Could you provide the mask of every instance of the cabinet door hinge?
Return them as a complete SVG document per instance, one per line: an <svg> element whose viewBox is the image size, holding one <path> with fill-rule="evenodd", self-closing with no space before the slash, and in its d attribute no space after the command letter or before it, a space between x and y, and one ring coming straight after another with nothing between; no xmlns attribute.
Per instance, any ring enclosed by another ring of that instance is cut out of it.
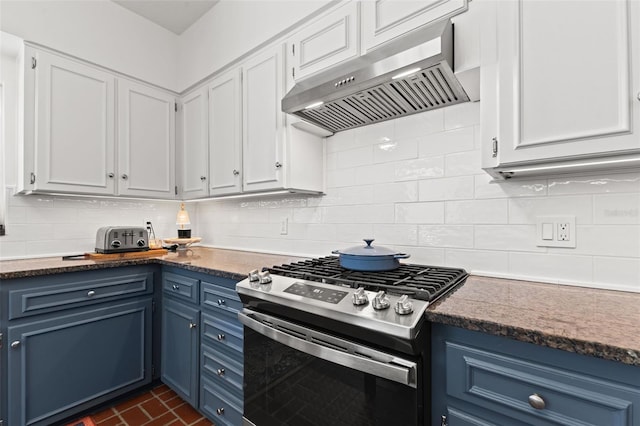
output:
<svg viewBox="0 0 640 426"><path fill-rule="evenodd" d="M36 176L32 171L30 174L30 184L35 184L36 180Z"/></svg>
<svg viewBox="0 0 640 426"><path fill-rule="evenodd" d="M37 61L35 57L32 57L32 63L31 61L32 69L35 69L37 65Z"/></svg>
<svg viewBox="0 0 640 426"><path fill-rule="evenodd" d="M497 137L493 137L492 140L492 157L495 158L497 157L498 151L498 142Z"/></svg>
<svg viewBox="0 0 640 426"><path fill-rule="evenodd" d="M176 113L178 110L178 104L176 103L174 103L174 108Z"/></svg>
<svg viewBox="0 0 640 426"><path fill-rule="evenodd" d="M174 188L174 191L175 195L178 195L178 189L177 184Z"/></svg>
<svg viewBox="0 0 640 426"><path fill-rule="evenodd" d="M296 56L295 55L295 44L292 44L292 55Z"/></svg>
<svg viewBox="0 0 640 426"><path fill-rule="evenodd" d="M4 334L0 333L0 349L2 349L3 345L3 335Z"/></svg>
<svg viewBox="0 0 640 426"><path fill-rule="evenodd" d="M292 67L292 78L296 79L295 78L295 68Z"/></svg>

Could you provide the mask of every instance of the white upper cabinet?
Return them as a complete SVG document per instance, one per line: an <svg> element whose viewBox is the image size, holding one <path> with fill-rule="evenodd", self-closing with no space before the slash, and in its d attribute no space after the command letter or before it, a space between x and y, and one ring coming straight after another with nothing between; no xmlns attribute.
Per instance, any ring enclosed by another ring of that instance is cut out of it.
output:
<svg viewBox="0 0 640 426"><path fill-rule="evenodd" d="M361 26L362 36L362 54L363 54L390 40L400 36L412 30L440 19L451 17L467 10L467 0L370 0L361 2L362 22Z"/></svg>
<svg viewBox="0 0 640 426"><path fill-rule="evenodd" d="M179 117L176 121L180 138L177 158L178 164L176 169L180 173L177 177L180 197L186 199L205 197L208 193L209 168L208 159L209 155L208 114L208 90L204 88L191 93L182 98L179 107Z"/></svg>
<svg viewBox="0 0 640 426"><path fill-rule="evenodd" d="M121 78L118 83L118 106L119 130L118 153L118 194L123 195L165 198L174 198L175 184L175 98L169 93Z"/></svg>
<svg viewBox="0 0 640 426"><path fill-rule="evenodd" d="M210 177L209 192L211 196L240 193L242 189L242 142L241 73L239 69L234 69L216 78L208 85L209 103L209 161Z"/></svg>
<svg viewBox="0 0 640 426"><path fill-rule="evenodd" d="M115 183L114 146L114 115L115 79L112 75L77 61L51 53L27 47L25 65L25 144L24 189L33 191L77 193L114 194Z"/></svg>
<svg viewBox="0 0 640 426"><path fill-rule="evenodd" d="M242 66L242 108L243 112L242 121L242 146L244 169L242 174L244 191L266 190L283 187L283 168L287 166L283 160L284 124L284 114L281 110L280 102L284 94L283 56L284 52L284 46L276 45L247 60Z"/></svg>
<svg viewBox="0 0 640 426"><path fill-rule="evenodd" d="M341 62L358 56L360 52L359 39L359 2L353 1L346 4L317 20L305 26L291 37L288 48L289 62L292 66L291 77L295 80L300 80L316 72Z"/></svg>
<svg viewBox="0 0 640 426"><path fill-rule="evenodd" d="M587 2L519 0L494 4L487 14L482 35L482 125L483 167L492 175L506 177L531 172L532 168L521 166L563 162L555 171L582 158L589 158L589 164L595 158L640 152L640 3L632 0L591 1Z"/></svg>

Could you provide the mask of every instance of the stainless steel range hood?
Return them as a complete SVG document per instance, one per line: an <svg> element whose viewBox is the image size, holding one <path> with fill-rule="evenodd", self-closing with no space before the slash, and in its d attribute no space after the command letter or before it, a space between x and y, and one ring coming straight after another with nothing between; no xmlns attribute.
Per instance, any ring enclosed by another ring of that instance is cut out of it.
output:
<svg viewBox="0 0 640 426"><path fill-rule="evenodd" d="M399 117L469 101L468 97L459 81L455 77L453 71L453 27L449 19L431 25L424 29L387 44L369 53L299 82L282 100L282 110L287 113L294 114L311 123L333 132L337 132Z"/></svg>

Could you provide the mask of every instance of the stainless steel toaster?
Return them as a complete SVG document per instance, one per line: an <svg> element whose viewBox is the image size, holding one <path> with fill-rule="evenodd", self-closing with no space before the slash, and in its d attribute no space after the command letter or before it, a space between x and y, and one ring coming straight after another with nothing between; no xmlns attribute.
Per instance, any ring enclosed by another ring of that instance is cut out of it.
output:
<svg viewBox="0 0 640 426"><path fill-rule="evenodd" d="M149 249L148 240L148 234L146 229L142 227L107 226L98 229L96 237L96 244L95 251L98 253L112 253L138 251L144 251Z"/></svg>

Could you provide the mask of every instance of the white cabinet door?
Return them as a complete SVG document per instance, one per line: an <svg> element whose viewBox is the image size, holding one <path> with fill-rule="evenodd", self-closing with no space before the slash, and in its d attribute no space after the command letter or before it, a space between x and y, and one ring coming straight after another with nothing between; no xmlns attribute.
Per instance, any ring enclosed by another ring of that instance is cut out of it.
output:
<svg viewBox="0 0 640 426"><path fill-rule="evenodd" d="M181 113L180 128L179 132L180 136L177 167L179 192L181 199L190 199L208 196L208 185L209 173L208 158L209 154L208 147L208 112L207 89L205 88L189 94L182 98L179 108Z"/></svg>
<svg viewBox="0 0 640 426"><path fill-rule="evenodd" d="M174 198L175 184L175 98L166 92L125 79L119 79L118 84L118 115L119 119L118 164L118 193L124 195L163 198Z"/></svg>
<svg viewBox="0 0 640 426"><path fill-rule="evenodd" d="M26 164L33 164L33 168L25 165L25 173L32 174L32 190L73 193L113 194L115 189L114 120L115 79L112 75L85 64L47 52L27 49L27 61L34 67L27 72L25 84L35 91L34 96L26 96L25 104L26 122L34 120L35 132L29 131L25 133L35 139L25 151L30 158L25 158Z"/></svg>
<svg viewBox="0 0 640 426"><path fill-rule="evenodd" d="M358 56L359 52L359 17L358 10L359 2L352 1L314 22L305 26L290 39L288 52L290 61L293 67L292 75L295 80L299 80L309 75L348 59Z"/></svg>
<svg viewBox="0 0 640 426"><path fill-rule="evenodd" d="M400 36L412 30L437 20L453 16L467 10L467 0L370 0L362 2L362 50L363 54L390 40Z"/></svg>
<svg viewBox="0 0 640 426"><path fill-rule="evenodd" d="M208 85L209 96L209 160L210 178L209 191L212 196L238 193L242 192L242 127L241 123L242 117L241 100L241 72L237 68L218 77Z"/></svg>
<svg viewBox="0 0 640 426"><path fill-rule="evenodd" d="M496 20L497 34L483 37L485 59L489 58L483 71L487 71L482 81L483 101L483 168L508 165L529 164L640 151L640 2L627 0L577 2L568 0L556 1L521 1L500 2L491 18Z"/></svg>
<svg viewBox="0 0 640 426"><path fill-rule="evenodd" d="M246 61L242 66L243 132L243 191L269 190L283 187L283 169L288 166L283 162L284 118L280 103L283 96L284 79L282 61L284 50L284 45L278 45L262 52L256 56Z"/></svg>

